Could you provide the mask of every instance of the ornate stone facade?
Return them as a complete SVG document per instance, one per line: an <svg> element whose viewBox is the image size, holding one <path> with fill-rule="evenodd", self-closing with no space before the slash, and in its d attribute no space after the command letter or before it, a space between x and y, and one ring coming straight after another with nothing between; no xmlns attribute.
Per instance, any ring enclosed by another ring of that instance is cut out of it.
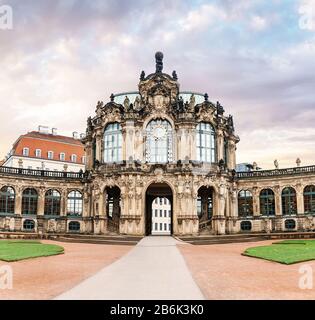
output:
<svg viewBox="0 0 315 320"><path fill-rule="evenodd" d="M171 230L174 235L225 234L244 232L267 232L291 230L314 230L314 212L305 212L305 186L315 185L315 167L299 167L294 169L261 171L245 173L235 173L236 145L240 138L235 134L232 115L226 116L222 104L210 102L207 94L181 92L175 70L171 75L163 73L163 54L156 53L156 72L146 76L142 70L137 92L111 95L109 103L97 102L95 117L88 117L86 135L84 140L86 155L86 172L77 174L16 169L0 167L0 210L8 212L0 212L0 229L8 231L32 230L41 233L54 233L77 232L91 234L112 234L145 235L151 233L152 201L157 197L167 197L171 203ZM315 208L315 196L307 199L309 208ZM292 197L293 191L288 186L296 190L296 202ZM14 192L14 209L12 210L12 192ZM33 208L35 201L37 205L35 214ZM29 222L24 220L34 220L34 226ZM33 191L22 192L30 187Z"/></svg>

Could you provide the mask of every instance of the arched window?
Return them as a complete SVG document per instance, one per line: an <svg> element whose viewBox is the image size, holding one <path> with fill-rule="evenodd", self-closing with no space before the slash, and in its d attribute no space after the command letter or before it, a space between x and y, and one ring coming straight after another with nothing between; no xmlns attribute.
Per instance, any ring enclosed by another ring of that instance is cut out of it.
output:
<svg viewBox="0 0 315 320"><path fill-rule="evenodd" d="M250 231L252 229L252 225L251 221L243 221L240 223L240 227L241 231Z"/></svg>
<svg viewBox="0 0 315 320"><path fill-rule="evenodd" d="M24 220L23 225L23 230L28 231L33 231L35 227L35 223L34 220L32 220L26 219L28 220Z"/></svg>
<svg viewBox="0 0 315 320"><path fill-rule="evenodd" d="M26 214L35 215L37 214L38 196L37 192L35 189L29 188L27 189L25 189L22 194L22 214Z"/></svg>
<svg viewBox="0 0 315 320"><path fill-rule="evenodd" d="M282 190L282 213L283 215L287 215L296 214L297 212L296 192L294 188L290 187L287 187Z"/></svg>
<svg viewBox="0 0 315 320"><path fill-rule="evenodd" d="M294 229L296 228L296 224L295 220L291 219L286 219L285 222L285 228L288 229Z"/></svg>
<svg viewBox="0 0 315 320"><path fill-rule="evenodd" d="M248 190L241 190L238 195L238 212L239 216L244 217L253 215L253 202L252 193Z"/></svg>
<svg viewBox="0 0 315 320"><path fill-rule="evenodd" d="M275 199L274 192L270 189L263 189L260 193L260 211L261 215L267 216L271 215L275 215Z"/></svg>
<svg viewBox="0 0 315 320"><path fill-rule="evenodd" d="M60 215L60 205L61 197L60 193L56 190L48 190L45 195L45 201L44 214L47 215Z"/></svg>
<svg viewBox="0 0 315 320"><path fill-rule="evenodd" d="M69 221L68 230L72 232L76 232L80 231L80 223L77 221L71 221L70 223Z"/></svg>
<svg viewBox="0 0 315 320"><path fill-rule="evenodd" d="M213 126L209 123L202 122L197 125L196 132L196 137L197 157L197 161L201 161L211 163L217 162L216 161L215 133Z"/></svg>
<svg viewBox="0 0 315 320"><path fill-rule="evenodd" d="M198 189L197 198L197 214L200 220L201 221L205 221L211 219L213 214L213 190L214 189L203 186Z"/></svg>
<svg viewBox="0 0 315 320"><path fill-rule="evenodd" d="M78 215L82 215L83 207L83 202L82 195L79 191L75 190L76 191L72 191L68 194L67 203L67 214L76 216Z"/></svg>
<svg viewBox="0 0 315 320"><path fill-rule="evenodd" d="M120 123L111 123L106 126L104 133L104 162L114 162L121 161L122 159L122 131Z"/></svg>
<svg viewBox="0 0 315 320"><path fill-rule="evenodd" d="M307 213L315 213L315 186L313 185L309 185L304 188L304 212Z"/></svg>
<svg viewBox="0 0 315 320"><path fill-rule="evenodd" d="M164 163L173 160L173 132L171 124L167 120L157 119L149 122L146 129L146 161L150 163Z"/></svg>
<svg viewBox="0 0 315 320"><path fill-rule="evenodd" d="M15 207L15 192L13 188L11 187L5 186L1 188L0 193L0 213L14 213Z"/></svg>

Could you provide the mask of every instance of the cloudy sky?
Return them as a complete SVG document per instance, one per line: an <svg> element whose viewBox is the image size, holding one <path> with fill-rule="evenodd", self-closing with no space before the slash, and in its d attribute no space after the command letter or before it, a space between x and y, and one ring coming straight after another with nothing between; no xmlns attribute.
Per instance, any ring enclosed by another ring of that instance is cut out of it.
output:
<svg viewBox="0 0 315 320"><path fill-rule="evenodd" d="M223 0L219 1L153 0L0 0L0 5L10 5L13 10L13 30L0 30L0 158L4 157L17 137L36 128L40 124L58 128L60 133L70 134L74 131L85 132L86 117L93 114L97 100L107 101L111 93L136 90L141 69L148 73L154 71L154 53L159 50L164 52L164 72L177 71L182 90L191 90L208 93L213 102L219 100L228 114L233 114L236 131L240 138L237 157L238 162L256 162L263 168L273 168L273 160L277 158L281 167L294 166L296 158L301 157L302 165L315 164L315 0ZM312 8L314 15L314 26L310 25Z"/></svg>

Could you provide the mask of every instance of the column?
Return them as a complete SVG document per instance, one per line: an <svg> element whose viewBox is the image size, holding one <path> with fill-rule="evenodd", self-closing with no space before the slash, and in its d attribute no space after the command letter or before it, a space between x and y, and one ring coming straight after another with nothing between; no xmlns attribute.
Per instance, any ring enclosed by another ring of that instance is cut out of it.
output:
<svg viewBox="0 0 315 320"><path fill-rule="evenodd" d="M278 185L275 189L275 206L276 216L282 216L282 214L281 195L280 187Z"/></svg>
<svg viewBox="0 0 315 320"><path fill-rule="evenodd" d="M125 158L128 162L130 159L135 160L135 151L134 153L135 147L135 134L134 121L132 120L128 120L126 121L125 132L125 153Z"/></svg>
<svg viewBox="0 0 315 320"><path fill-rule="evenodd" d="M304 192L303 194L304 189L303 189L301 184L298 184L295 189L296 189L297 205L297 214L302 215L300 214L304 214Z"/></svg>
<svg viewBox="0 0 315 320"><path fill-rule="evenodd" d="M99 129L96 134L96 157L94 158L100 162L102 162L102 149L103 151L102 144L102 137L103 137L102 133Z"/></svg>
<svg viewBox="0 0 315 320"><path fill-rule="evenodd" d="M61 196L60 211L60 216L66 216L66 212L67 196L67 190L62 190Z"/></svg>
<svg viewBox="0 0 315 320"><path fill-rule="evenodd" d="M256 186L255 188L254 186L252 194L253 198L253 216L256 217L256 216L260 216L260 208L259 193Z"/></svg>
<svg viewBox="0 0 315 320"><path fill-rule="evenodd" d="M14 190L16 191L15 198L15 214L20 215L22 214L22 188L20 187L18 187Z"/></svg>
<svg viewBox="0 0 315 320"><path fill-rule="evenodd" d="M216 146L217 150L217 162L218 162L222 159L224 159L223 152L224 142L224 138L223 131L220 129L218 129L216 133L216 138L217 142Z"/></svg>
<svg viewBox="0 0 315 320"><path fill-rule="evenodd" d="M190 142L189 140L191 149L190 159L195 160L196 158L196 129L194 125L193 128L192 126L189 132L190 132Z"/></svg>
<svg viewBox="0 0 315 320"><path fill-rule="evenodd" d="M38 216L42 216L44 215L45 199L45 191L47 190L43 189L40 189L39 193L38 194L38 203L37 214Z"/></svg>
<svg viewBox="0 0 315 320"><path fill-rule="evenodd" d="M228 142L228 151L227 149L228 155L227 154L228 161L228 169L235 169L236 165L236 145L234 140L229 139Z"/></svg>

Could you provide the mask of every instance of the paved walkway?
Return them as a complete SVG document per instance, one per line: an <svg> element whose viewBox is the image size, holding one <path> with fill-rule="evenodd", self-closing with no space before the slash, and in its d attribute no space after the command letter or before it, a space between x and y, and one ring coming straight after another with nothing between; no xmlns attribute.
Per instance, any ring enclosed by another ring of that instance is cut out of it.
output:
<svg viewBox="0 0 315 320"><path fill-rule="evenodd" d="M169 236L149 236L141 240L129 253L70 290L59 296L55 299L103 299L108 300L115 299L119 300L136 299L178 299L182 300L189 299L205 299L192 277L181 254L176 246L177 241L173 238Z"/></svg>

